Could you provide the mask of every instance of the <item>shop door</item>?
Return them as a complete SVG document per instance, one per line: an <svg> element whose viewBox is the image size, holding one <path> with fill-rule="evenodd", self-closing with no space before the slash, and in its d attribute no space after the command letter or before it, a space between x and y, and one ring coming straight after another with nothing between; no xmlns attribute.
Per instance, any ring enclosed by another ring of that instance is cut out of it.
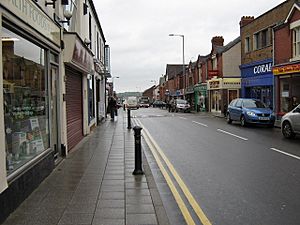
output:
<svg viewBox="0 0 300 225"><path fill-rule="evenodd" d="M57 160L61 155L58 145L58 124L57 120L58 116L57 100L57 85L58 71L58 67L52 65L50 69L51 70L50 75L50 90L51 94L50 99L50 103L51 123L51 148L55 149L54 150L54 156L56 160Z"/></svg>
<svg viewBox="0 0 300 225"><path fill-rule="evenodd" d="M232 100L238 98L238 90L228 90L228 101L227 105L229 105Z"/></svg>
<svg viewBox="0 0 300 225"><path fill-rule="evenodd" d="M66 86L66 99L67 121L67 135L68 149L69 151L77 145L83 138L83 111L82 88L82 74L66 66L66 75L67 79Z"/></svg>
<svg viewBox="0 0 300 225"><path fill-rule="evenodd" d="M214 112L221 112L221 96L220 91L213 91L212 98L212 106L211 111Z"/></svg>

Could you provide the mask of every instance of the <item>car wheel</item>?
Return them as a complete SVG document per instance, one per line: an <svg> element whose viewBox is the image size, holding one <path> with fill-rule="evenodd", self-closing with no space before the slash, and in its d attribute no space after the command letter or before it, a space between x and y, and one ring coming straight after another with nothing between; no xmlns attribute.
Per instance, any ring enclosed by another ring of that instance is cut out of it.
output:
<svg viewBox="0 0 300 225"><path fill-rule="evenodd" d="M232 118L231 120L230 115L231 114L227 113L227 117L226 117L228 125L229 124L233 123L232 122Z"/></svg>
<svg viewBox="0 0 300 225"><path fill-rule="evenodd" d="M282 133L284 137L290 139L295 137L295 133L293 131L291 124L287 121L285 121L282 126Z"/></svg>
<svg viewBox="0 0 300 225"><path fill-rule="evenodd" d="M242 115L240 119L241 126L244 127L248 124L246 123L244 115Z"/></svg>

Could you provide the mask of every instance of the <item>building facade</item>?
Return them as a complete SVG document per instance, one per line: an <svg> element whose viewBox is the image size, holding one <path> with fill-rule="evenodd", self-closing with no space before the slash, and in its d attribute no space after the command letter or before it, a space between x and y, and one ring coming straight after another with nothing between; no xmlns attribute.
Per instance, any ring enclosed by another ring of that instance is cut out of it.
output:
<svg viewBox="0 0 300 225"><path fill-rule="evenodd" d="M239 66L241 61L240 60L240 52L241 46L239 37L224 46L223 44L224 40L223 37L216 37L212 38L212 50L210 55L207 60L208 69L207 92L208 90L209 111L219 114L224 113L227 107L231 100L240 96L240 87L241 87Z"/></svg>
<svg viewBox="0 0 300 225"><path fill-rule="evenodd" d="M242 81L241 93L242 97L253 98L259 99L269 106L273 108L274 100L274 82L272 70L273 60L273 37L272 28L277 24L284 21L291 7L295 1L293 0L288 0L265 13L255 19L254 17L242 17L240 23L241 49L241 66L240 66Z"/></svg>
<svg viewBox="0 0 300 225"><path fill-rule="evenodd" d="M295 3L291 8L288 15L283 23L274 28L274 64L273 71L275 82L276 89L275 108L276 115L280 118L283 115L294 108L296 104L299 104L300 96L300 51L299 47L300 27L300 7L299 3Z"/></svg>
<svg viewBox="0 0 300 225"><path fill-rule="evenodd" d="M2 90L0 96L0 112L1 116L0 125L0 212L0 221L4 220L51 172L55 166L85 135L89 134L92 128L97 125L97 119L106 113L98 114L97 107L99 102L103 103L105 99L105 75L109 74L105 69L104 60L105 39L92 1L61 0L57 1L16 1L2 0L0 6L0 32L1 36L0 55L0 86Z"/></svg>

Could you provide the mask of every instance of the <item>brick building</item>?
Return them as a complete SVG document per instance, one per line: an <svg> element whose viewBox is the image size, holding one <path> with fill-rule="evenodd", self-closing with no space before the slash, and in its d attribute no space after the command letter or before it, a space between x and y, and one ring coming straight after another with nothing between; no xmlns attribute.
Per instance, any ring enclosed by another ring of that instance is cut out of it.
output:
<svg viewBox="0 0 300 225"><path fill-rule="evenodd" d="M289 111L294 107L293 97L299 105L300 95L300 3L295 3L290 10L284 22L274 28L274 64L273 71L275 82L276 87L275 110L276 113L279 117Z"/></svg>
<svg viewBox="0 0 300 225"><path fill-rule="evenodd" d="M223 37L212 37L212 48L211 53L207 60L208 76L207 84L208 100L208 110L212 112L219 113L224 113L224 111L232 99L239 97L240 89L240 70L239 72L241 46L239 37L235 39L229 43L227 45L223 46L224 41Z"/></svg>
<svg viewBox="0 0 300 225"><path fill-rule="evenodd" d="M183 90L184 84L183 77L182 64L167 64L166 69L166 80L167 84L166 85L168 88L167 92L166 92L168 97L166 100L168 101L173 98L183 98L184 94L184 88Z"/></svg>
<svg viewBox="0 0 300 225"><path fill-rule="evenodd" d="M268 11L255 19L254 17L242 17L240 23L241 51L241 65L240 67L242 80L241 89L241 93L242 97L246 97L260 99L268 105L273 107L273 100L274 82L272 70L273 60L273 39L272 31L273 27L285 20L290 9L295 1L293 0L288 0Z"/></svg>

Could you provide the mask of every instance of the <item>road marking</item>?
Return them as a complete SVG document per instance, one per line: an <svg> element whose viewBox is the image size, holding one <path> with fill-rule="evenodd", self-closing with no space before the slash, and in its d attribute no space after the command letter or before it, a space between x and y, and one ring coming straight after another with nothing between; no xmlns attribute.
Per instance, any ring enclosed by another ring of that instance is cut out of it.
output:
<svg viewBox="0 0 300 225"><path fill-rule="evenodd" d="M217 131L230 135L238 138L246 141L249 139L236 135L231 133L220 129L217 129Z"/></svg>
<svg viewBox="0 0 300 225"><path fill-rule="evenodd" d="M147 139L150 140L151 144L155 148L150 148L153 154L158 154L154 151L156 150L164 161L169 169L171 173L180 187L196 214L202 223L204 225L211 225L211 223L195 199L190 192L188 188L179 175L172 164L168 159L161 149L152 137L147 129L143 126L141 122L139 120L139 124L143 127L142 133L147 134L143 137L147 136ZM177 204L181 207L178 201ZM184 217L188 215L183 214ZM177 196L177 198L180 197L181 196ZM184 213L183 210L182 213Z"/></svg>
<svg viewBox="0 0 300 225"><path fill-rule="evenodd" d="M186 119L188 118L182 117L178 117L181 119L187 120Z"/></svg>
<svg viewBox="0 0 300 225"><path fill-rule="evenodd" d="M192 122L205 127L209 127L207 125L196 121L192 121Z"/></svg>
<svg viewBox="0 0 300 225"><path fill-rule="evenodd" d="M165 168L156 151L150 136L149 137L147 133L146 135L143 135L160 169L175 199L175 200L179 207L185 220L188 225L196 225L191 215L188 210L188 209L175 186L170 176ZM143 126L140 121L137 121L137 125L138 123L143 128L142 132L144 133L145 132L145 128Z"/></svg>
<svg viewBox="0 0 300 225"><path fill-rule="evenodd" d="M300 157L286 152L280 150L275 148L269 148L272 150L283 154L294 158L300 160Z"/></svg>

